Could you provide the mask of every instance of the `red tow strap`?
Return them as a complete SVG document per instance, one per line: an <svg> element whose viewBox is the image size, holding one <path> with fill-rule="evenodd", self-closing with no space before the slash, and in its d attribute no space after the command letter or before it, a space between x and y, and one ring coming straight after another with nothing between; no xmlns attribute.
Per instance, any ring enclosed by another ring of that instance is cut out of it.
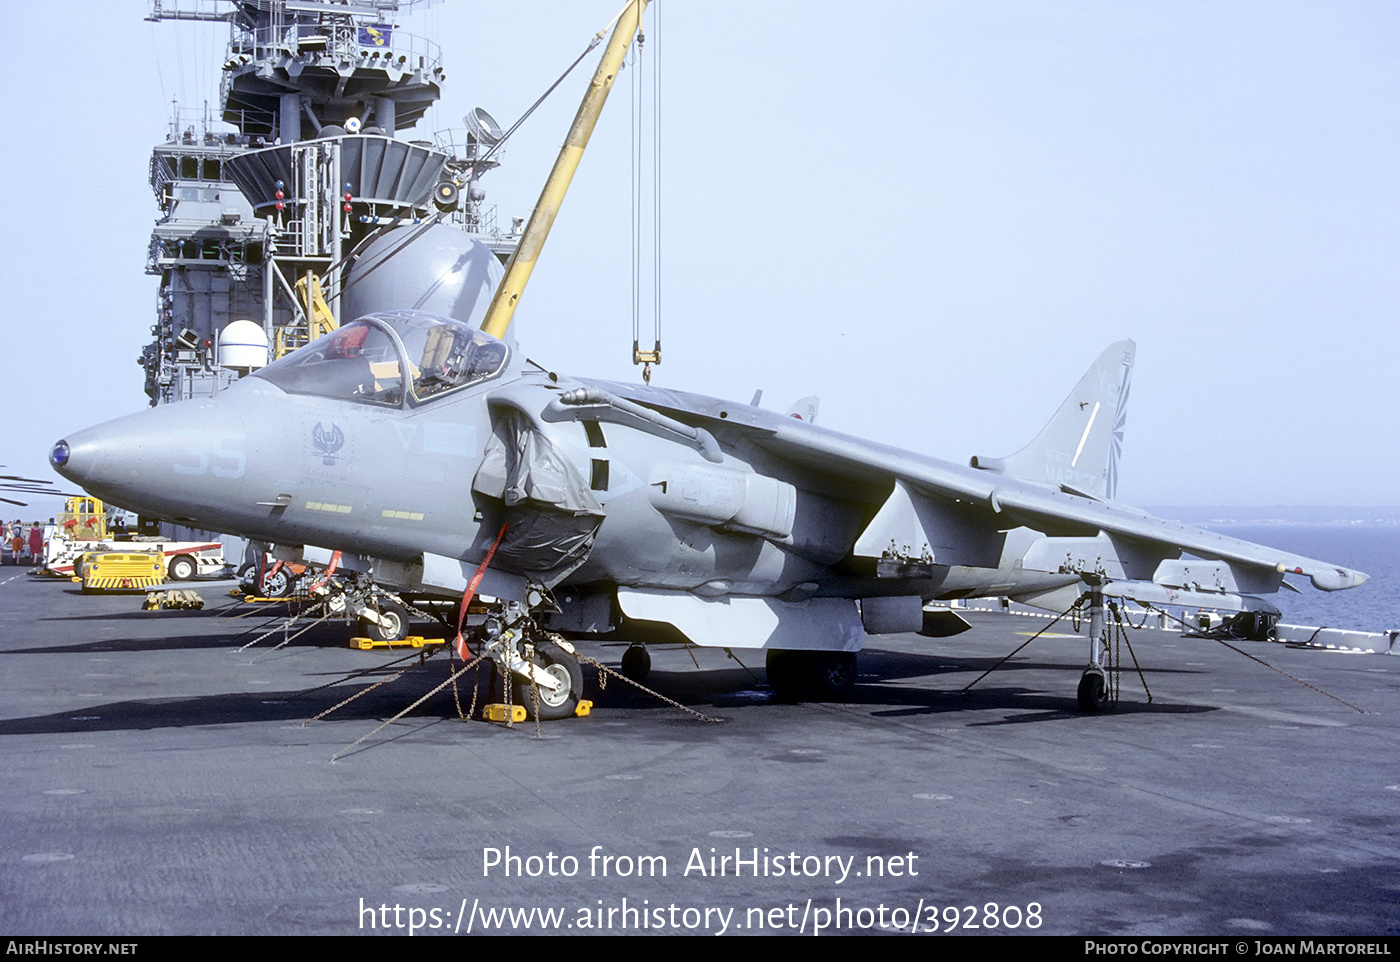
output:
<svg viewBox="0 0 1400 962"><path fill-rule="evenodd" d="M455 643L458 656L465 662L470 660L471 654L462 635L462 628L469 605L477 590L492 559L508 528L508 521L502 527L468 585L459 606L458 632Z"/></svg>

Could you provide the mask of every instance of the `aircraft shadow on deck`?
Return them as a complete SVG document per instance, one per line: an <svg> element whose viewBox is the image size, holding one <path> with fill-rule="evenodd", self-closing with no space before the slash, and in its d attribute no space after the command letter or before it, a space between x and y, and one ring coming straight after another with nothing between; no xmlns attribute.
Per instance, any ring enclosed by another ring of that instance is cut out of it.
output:
<svg viewBox="0 0 1400 962"><path fill-rule="evenodd" d="M838 704L884 719L972 711L1008 711L1016 714L1000 719L970 720L969 725L1020 724L1082 717L1073 694L1078 664L1035 657L1030 651L998 666L999 657L866 649L856 689ZM299 678L331 680L362 670L358 679L307 695L298 690L124 700L0 722L0 735L111 730L132 730L309 719L364 687L407 666L407 676L340 709L331 720L378 720L395 714L447 677L446 660L439 656L435 665L415 666L410 649L366 653L366 664L350 670L334 667L299 672ZM217 649L231 654L260 634L268 634L245 652L249 663L315 648L344 648L347 628L337 621L314 626L274 653L284 636L276 617L250 617L246 626L231 620L229 634L184 633L162 638L109 638L73 644L12 648L0 654L108 654ZM653 670L645 686L705 714L779 710L784 704L768 686L762 652L740 651L731 666ZM601 687L597 668L586 669L586 695L600 712L642 712L650 719L673 711L677 720L693 720L664 701L611 674ZM1212 709L1148 702L1132 671L1124 671L1118 713L1172 714ZM225 609L162 613L120 613L121 621L174 625L200 619L207 633L208 616L228 617ZM457 717L450 690L436 693L409 718ZM582 644L581 652L616 664L623 644ZM1150 667L1147 675L1201 673L1196 669ZM472 682L458 683L463 706L470 702ZM994 672L965 693L962 687L996 665ZM112 616L94 614L59 620L112 620ZM481 672L479 704L485 701L485 671ZM289 629L292 634L307 626L304 622ZM1026 673L1044 673L1031 680Z"/></svg>
<svg viewBox="0 0 1400 962"><path fill-rule="evenodd" d="M0 651L0 655L49 654L135 653L174 650L188 650L219 649L234 652L261 634L269 634L246 650L250 658L266 652L283 641L284 633L276 624L255 623L247 628L239 628L226 634L212 635L207 633L170 635L165 637L112 637L66 645L45 644L31 647L13 647ZM300 649L345 649L348 637L344 625L328 624L316 626L289 641L283 648ZM299 623L285 633L293 636L307 625ZM402 649L395 649L395 653L403 653Z"/></svg>

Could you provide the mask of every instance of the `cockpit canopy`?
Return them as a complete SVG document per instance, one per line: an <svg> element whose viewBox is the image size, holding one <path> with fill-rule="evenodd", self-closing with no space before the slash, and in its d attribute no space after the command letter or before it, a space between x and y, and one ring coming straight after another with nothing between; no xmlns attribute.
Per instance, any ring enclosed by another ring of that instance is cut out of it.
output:
<svg viewBox="0 0 1400 962"><path fill-rule="evenodd" d="M366 315L260 369L254 376L265 378L287 392L337 398L361 403L400 406L405 397L405 371L409 401L422 403L498 376L505 369L510 350L500 340L455 320L426 312L396 311Z"/></svg>

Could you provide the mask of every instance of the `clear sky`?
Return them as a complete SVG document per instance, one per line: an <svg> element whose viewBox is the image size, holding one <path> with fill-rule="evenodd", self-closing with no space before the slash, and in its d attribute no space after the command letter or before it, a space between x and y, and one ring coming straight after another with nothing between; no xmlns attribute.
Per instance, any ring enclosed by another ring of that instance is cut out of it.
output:
<svg viewBox="0 0 1400 962"><path fill-rule="evenodd" d="M819 423L950 460L1010 454L1032 437L1104 345L1128 336L1139 343L1118 496L1138 504L1399 504L1400 6L1383 2L1166 2L768 2L655 0L643 71L661 70L663 360L653 383L746 401L761 387L764 405L781 410L808 393L822 396ZM44 458L59 436L145 405L138 357L154 318L156 279L142 273L157 204L146 182L150 148L165 135L172 96L191 107L215 101L227 27L144 20L145 3L6 4L10 36L28 38L11 56L0 169L12 200L0 261L8 387L0 461L10 472L55 479ZM527 354L561 372L637 380L631 364L628 73L624 71L516 318ZM441 44L449 80L423 137L480 105L509 125L615 13L619 0L445 1L400 21ZM595 62L596 52L522 130L484 185L503 222L529 211ZM41 505L0 515L53 513Z"/></svg>

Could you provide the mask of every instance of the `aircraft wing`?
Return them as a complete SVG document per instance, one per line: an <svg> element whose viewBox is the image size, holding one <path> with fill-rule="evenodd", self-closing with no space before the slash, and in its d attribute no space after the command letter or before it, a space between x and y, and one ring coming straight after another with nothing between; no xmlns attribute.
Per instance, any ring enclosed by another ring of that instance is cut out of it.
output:
<svg viewBox="0 0 1400 962"><path fill-rule="evenodd" d="M958 504L969 514L991 514L1005 519L999 527L1024 526L1053 535L1090 537L1100 533L1142 545L1183 551L1200 558L1224 561L1280 576L1286 573L1306 575L1319 590L1334 591L1362 584L1367 575L1327 563L1154 516L1128 507L990 473L968 469L853 438L796 425L780 427L772 437L758 442L759 446L799 463L819 464L829 472L839 463L845 471L868 480L875 473L900 481L924 496Z"/></svg>
<svg viewBox="0 0 1400 962"><path fill-rule="evenodd" d="M1197 564L1194 574L1182 568L1192 563L1177 560L1182 552L1223 563L1210 572L1213 585L1224 590L1263 593L1277 590L1285 573L1306 575L1319 590L1331 591L1354 587L1368 579L1364 573L1161 518L1115 502L1103 501L1049 485L942 461L840 433L760 409L678 392L620 384L607 384L610 391L708 429L718 437L744 436L749 444L798 467L869 490L883 491L888 499L907 496L927 532L933 524L1001 531L1023 526L1062 539L1108 539L1128 578L1169 584L1202 583L1203 566ZM955 564L978 563L961 557L956 537L948 560Z"/></svg>

